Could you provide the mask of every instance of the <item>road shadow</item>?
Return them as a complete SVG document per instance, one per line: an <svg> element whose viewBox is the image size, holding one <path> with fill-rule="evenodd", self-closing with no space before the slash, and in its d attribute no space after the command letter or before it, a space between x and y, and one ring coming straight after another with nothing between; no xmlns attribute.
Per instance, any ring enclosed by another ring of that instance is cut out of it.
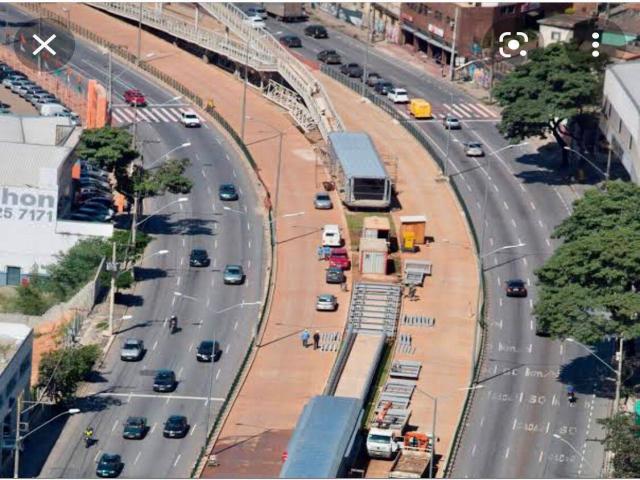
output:
<svg viewBox="0 0 640 480"><path fill-rule="evenodd" d="M149 267L140 267L136 266L134 269L134 276L136 282L152 280L160 278L166 278L168 275L168 271L165 269Z"/></svg>
<svg viewBox="0 0 640 480"><path fill-rule="evenodd" d="M577 396L591 394L595 393L599 397L613 399L615 395L615 373L584 349L581 350L580 356L565 364L561 367L558 380L568 387L570 384L574 388ZM593 352L605 361L610 362L612 369L617 366L612 362L614 354L611 342L602 342L591 348Z"/></svg>
<svg viewBox="0 0 640 480"><path fill-rule="evenodd" d="M155 234L170 235L174 234L191 235L214 235L214 225L219 222L213 218L216 215L212 213L202 214L195 213L199 217L181 218L181 212L176 213L163 215L155 215L152 217L142 217L150 219L141 226L145 233L153 235Z"/></svg>
<svg viewBox="0 0 640 480"><path fill-rule="evenodd" d="M120 292L115 292L115 304L122 305L128 307L134 307L134 306L138 307L144 305L144 300L142 296Z"/></svg>
<svg viewBox="0 0 640 480"><path fill-rule="evenodd" d="M148 321L139 322L135 324L128 326L125 328L120 329L115 332L117 334L121 334L134 330L142 328L146 328L151 326L155 323L163 323L163 321L157 320L146 320Z"/></svg>

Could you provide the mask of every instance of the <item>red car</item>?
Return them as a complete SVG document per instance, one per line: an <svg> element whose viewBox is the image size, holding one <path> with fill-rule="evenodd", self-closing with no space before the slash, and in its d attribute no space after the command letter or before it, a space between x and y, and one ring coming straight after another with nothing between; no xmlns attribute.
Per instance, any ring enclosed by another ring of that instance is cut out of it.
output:
<svg viewBox="0 0 640 480"><path fill-rule="evenodd" d="M138 106L138 107L146 105L146 99L143 93L136 89L132 89L124 91L124 99L126 103L132 106Z"/></svg>
<svg viewBox="0 0 640 480"><path fill-rule="evenodd" d="M349 270L350 266L351 266L347 250L346 248L332 248L330 253L329 260L329 267L337 267L343 270Z"/></svg>

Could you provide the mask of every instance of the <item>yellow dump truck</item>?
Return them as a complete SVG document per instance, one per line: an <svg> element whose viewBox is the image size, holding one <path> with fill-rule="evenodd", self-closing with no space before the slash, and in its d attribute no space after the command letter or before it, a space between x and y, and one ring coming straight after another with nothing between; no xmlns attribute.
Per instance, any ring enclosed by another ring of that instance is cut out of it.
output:
<svg viewBox="0 0 640 480"><path fill-rule="evenodd" d="M432 118L432 111L430 103L423 99L415 98L411 100L409 106L409 112L414 118L419 119Z"/></svg>

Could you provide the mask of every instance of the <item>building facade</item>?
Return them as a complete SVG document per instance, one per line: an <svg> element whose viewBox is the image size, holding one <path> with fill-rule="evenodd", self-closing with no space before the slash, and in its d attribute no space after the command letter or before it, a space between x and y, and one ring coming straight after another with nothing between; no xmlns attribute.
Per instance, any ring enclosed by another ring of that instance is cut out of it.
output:
<svg viewBox="0 0 640 480"><path fill-rule="evenodd" d="M8 462L12 459L15 443L17 420L17 401L21 394L25 400L29 400L30 390L30 382L32 362L33 330L25 325L17 323L0 323L0 416L3 420L3 433L0 446L1 458L1 466L6 467ZM28 414L20 419L28 424Z"/></svg>
<svg viewBox="0 0 640 480"><path fill-rule="evenodd" d="M79 239L93 236L112 237L113 227L112 223L94 223L62 220L72 204L73 186L71 171L73 162L72 153L79 140L81 130L73 126L68 118L56 117L23 117L6 115L0 117L0 227L3 233L0 237L0 285L16 285L27 279L30 272L36 270L41 273L46 273L46 266L56 262L56 254L69 250Z"/></svg>
<svg viewBox="0 0 640 480"><path fill-rule="evenodd" d="M640 80L640 60L617 64L608 67L605 74L603 94L603 108L600 127L609 144L612 157L612 161L620 161L628 172L633 182L640 184L640 147L638 143L640 136Z"/></svg>

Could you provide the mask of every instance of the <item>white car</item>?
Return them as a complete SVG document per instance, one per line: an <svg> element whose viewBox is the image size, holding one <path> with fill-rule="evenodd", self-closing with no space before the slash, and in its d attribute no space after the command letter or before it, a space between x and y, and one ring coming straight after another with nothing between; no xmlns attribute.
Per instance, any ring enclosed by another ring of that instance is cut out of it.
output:
<svg viewBox="0 0 640 480"><path fill-rule="evenodd" d="M181 113L181 123L186 127L200 127L201 123L199 118L193 110L189 110Z"/></svg>
<svg viewBox="0 0 640 480"><path fill-rule="evenodd" d="M339 225L335 224L327 224L323 226L322 237L322 246L337 247L341 247L341 237L340 232Z"/></svg>
<svg viewBox="0 0 640 480"><path fill-rule="evenodd" d="M394 103L409 103L409 97L407 91L403 88L392 88L387 95L389 99Z"/></svg>
<svg viewBox="0 0 640 480"><path fill-rule="evenodd" d="M258 15L253 15L255 16L248 16L245 20L244 18L244 22L251 26L253 28L258 29L262 29L266 28L266 24L262 18Z"/></svg>

